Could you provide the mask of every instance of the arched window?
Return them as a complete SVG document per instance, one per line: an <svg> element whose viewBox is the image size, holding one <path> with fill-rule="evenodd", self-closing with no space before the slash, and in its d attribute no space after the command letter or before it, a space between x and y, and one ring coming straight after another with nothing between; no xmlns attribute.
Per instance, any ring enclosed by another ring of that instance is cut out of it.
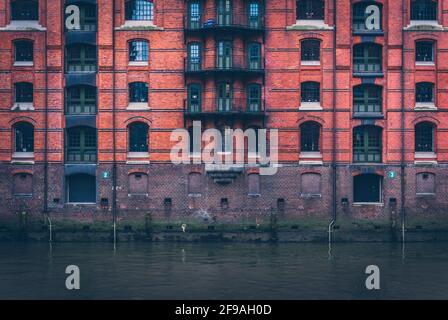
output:
<svg viewBox="0 0 448 320"><path fill-rule="evenodd" d="M27 122L20 122L15 124L13 128L14 132L15 142L14 151L20 153L25 153L34 152L34 126Z"/></svg>
<svg viewBox="0 0 448 320"><path fill-rule="evenodd" d="M133 82L129 84L129 102L132 103L147 103L148 101L148 84L144 82Z"/></svg>
<svg viewBox="0 0 448 320"><path fill-rule="evenodd" d="M149 128L147 124L142 122L136 122L129 125L129 152L145 152L145 153L149 152L149 138L148 140L149 132Z"/></svg>
<svg viewBox="0 0 448 320"><path fill-rule="evenodd" d="M354 203L382 203L382 183L383 179L381 176L374 174L362 174L354 177L353 189L354 193Z"/></svg>
<svg viewBox="0 0 448 320"><path fill-rule="evenodd" d="M15 0L11 1L11 20L38 20L38 1L28 0Z"/></svg>
<svg viewBox="0 0 448 320"><path fill-rule="evenodd" d="M435 127L432 123L428 122L418 123L415 127L415 152L435 152L434 141Z"/></svg>
<svg viewBox="0 0 448 320"><path fill-rule="evenodd" d="M301 85L301 102L303 103L307 103L311 102L315 103L316 102L320 102L320 84L321 83L309 81L311 82L303 82Z"/></svg>
<svg viewBox="0 0 448 320"><path fill-rule="evenodd" d="M33 41L29 40L16 40L18 41L14 41L14 61L19 63L28 62L33 62Z"/></svg>
<svg viewBox="0 0 448 320"><path fill-rule="evenodd" d="M233 9L232 4L232 0L217 0L216 6L217 8L217 24L220 25L225 25L223 26L231 25L233 22L233 17L232 13Z"/></svg>
<svg viewBox="0 0 448 320"><path fill-rule="evenodd" d="M218 69L231 69L233 64L233 46L231 41L218 41L216 50L217 66Z"/></svg>
<svg viewBox="0 0 448 320"><path fill-rule="evenodd" d="M309 121L304 123L300 126L301 144L301 152L320 152L320 139L321 125L316 122Z"/></svg>
<svg viewBox="0 0 448 320"><path fill-rule="evenodd" d="M429 21L433 20L437 20L437 1L431 0L411 0L411 20Z"/></svg>
<svg viewBox="0 0 448 320"><path fill-rule="evenodd" d="M202 48L200 43L196 42L192 43L188 43L188 70L191 71L198 71L202 69Z"/></svg>
<svg viewBox="0 0 448 320"><path fill-rule="evenodd" d="M66 163L96 163L97 157L97 134L95 129L90 127L85 127L81 126L67 129L66 142Z"/></svg>
<svg viewBox="0 0 448 320"><path fill-rule="evenodd" d="M258 0L251 0L253 1L249 1L247 10L248 14L249 27L252 28L260 28L261 26L261 8L260 4Z"/></svg>
<svg viewBox="0 0 448 320"><path fill-rule="evenodd" d="M258 70L262 69L261 54L261 44L259 43L253 42L255 43L250 43L248 47L248 65L250 70Z"/></svg>
<svg viewBox="0 0 448 320"><path fill-rule="evenodd" d="M195 1L189 1L188 4L188 27L191 29L197 29L201 27L201 19L202 13L201 2L197 0L193 0Z"/></svg>
<svg viewBox="0 0 448 320"><path fill-rule="evenodd" d="M125 2L125 20L151 21L155 20L154 19L154 6L153 1L147 0L130 0Z"/></svg>
<svg viewBox="0 0 448 320"><path fill-rule="evenodd" d="M369 125L365 125L354 128L353 135L353 162L377 163L382 161L382 128L380 127Z"/></svg>
<svg viewBox="0 0 448 320"><path fill-rule="evenodd" d="M369 84L363 84L354 87L353 94L353 104L355 113L382 113L382 87L377 85Z"/></svg>
<svg viewBox="0 0 448 320"><path fill-rule="evenodd" d="M372 2L363 2L365 1L353 4L353 20L352 24L354 32L373 32L382 30L382 6L380 3Z"/></svg>
<svg viewBox="0 0 448 320"><path fill-rule="evenodd" d="M419 103L434 103L434 84L429 82L421 82L416 84L416 102Z"/></svg>
<svg viewBox="0 0 448 320"><path fill-rule="evenodd" d="M131 40L129 43L129 61L134 62L148 62L149 58L149 52L148 41L144 40Z"/></svg>
<svg viewBox="0 0 448 320"><path fill-rule="evenodd" d="M296 8L297 20L324 20L325 12L325 4L323 0L296 0Z"/></svg>
<svg viewBox="0 0 448 320"><path fill-rule="evenodd" d="M193 83L195 84L189 84L188 87L188 112L201 112L202 106L202 92L201 85L199 84Z"/></svg>
<svg viewBox="0 0 448 320"><path fill-rule="evenodd" d="M66 113L70 115L75 115L96 114L97 106L97 92L96 87L92 86L82 85L77 85L66 88Z"/></svg>
<svg viewBox="0 0 448 320"><path fill-rule="evenodd" d="M66 61L66 68L67 72L71 73L82 72L95 72L97 68L97 53L95 45L79 44L75 44L73 45L67 46L66 53L67 58Z"/></svg>
<svg viewBox="0 0 448 320"><path fill-rule="evenodd" d="M301 61L304 62L319 62L320 60L320 41L315 39L306 39L301 42Z"/></svg>
<svg viewBox="0 0 448 320"><path fill-rule="evenodd" d="M354 46L353 55L354 73L378 73L382 72L382 49L381 45L370 43L363 43Z"/></svg>
<svg viewBox="0 0 448 320"><path fill-rule="evenodd" d="M33 103L33 85L32 83L24 82L20 82L15 84L15 102L18 103Z"/></svg>

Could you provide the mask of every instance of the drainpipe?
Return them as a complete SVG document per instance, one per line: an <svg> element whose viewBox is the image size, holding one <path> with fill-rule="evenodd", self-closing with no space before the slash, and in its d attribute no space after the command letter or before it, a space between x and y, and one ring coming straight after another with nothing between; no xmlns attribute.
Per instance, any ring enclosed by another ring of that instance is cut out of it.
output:
<svg viewBox="0 0 448 320"><path fill-rule="evenodd" d="M405 99L404 97L405 93L405 52L404 48L405 44L405 35L404 26L403 24L401 34L402 32L402 65L400 77L401 83L401 165L400 163L401 171L401 208L400 212L401 216L402 232L402 242L405 242L405 204L405 132L404 134L405 126L405 105L404 107ZM405 20L406 2L402 0L402 20L404 25Z"/></svg>
<svg viewBox="0 0 448 320"><path fill-rule="evenodd" d="M116 5L116 1L112 1L112 17L113 15L112 24L112 51L112 80L113 84L112 93L112 111L113 115L112 120L113 147L113 167L112 171L113 189L112 210L113 220L113 234L114 248L115 248L117 237L116 227L117 219L117 174L116 151L116 134L115 130L116 126L116 114L115 95L116 91L115 76L115 39L116 35L115 26L116 19L115 17Z"/></svg>
<svg viewBox="0 0 448 320"><path fill-rule="evenodd" d="M332 220L331 220L328 228L329 240L330 245L332 241L332 233L334 225L336 221L337 215L337 199L336 195L337 189L337 181L336 158L336 119L337 121L336 112L336 87L337 83L336 72L336 49L337 41L336 37L337 29L336 23L337 7L336 0L333 0L333 60L333 96L332 125Z"/></svg>
<svg viewBox="0 0 448 320"><path fill-rule="evenodd" d="M48 80L47 43L48 38L47 35L47 29L44 33L44 54L45 90L45 105L44 120L45 124L44 135L44 188L44 200L43 208L44 214L49 222L49 233L50 231L49 240L51 243L52 239L52 226L51 221L49 216L48 203ZM47 6L47 2L45 2L45 12L48 13ZM48 30L48 17L46 14L47 25L46 26Z"/></svg>

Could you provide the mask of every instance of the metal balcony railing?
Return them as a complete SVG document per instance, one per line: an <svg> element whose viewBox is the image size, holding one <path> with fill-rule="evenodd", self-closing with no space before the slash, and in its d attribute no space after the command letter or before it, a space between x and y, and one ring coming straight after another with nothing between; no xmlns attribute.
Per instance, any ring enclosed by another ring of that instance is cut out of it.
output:
<svg viewBox="0 0 448 320"><path fill-rule="evenodd" d="M192 59L186 58L184 61L184 66L185 72L189 73L218 72L236 72L259 73L263 73L265 68L265 62L263 58L254 59L250 59L247 55L239 54L234 54L231 56L206 56L204 60L202 59Z"/></svg>
<svg viewBox="0 0 448 320"><path fill-rule="evenodd" d="M191 101L185 100L184 107L186 114L193 115L227 115L239 115L237 114L246 115L260 115L265 113L265 103L263 99L255 98L256 99L238 98L206 98L199 101Z"/></svg>
<svg viewBox="0 0 448 320"><path fill-rule="evenodd" d="M226 29L236 28L243 29L259 31L264 29L264 18L261 16L250 16L247 14L221 14L211 13L203 15L192 17L186 16L184 19L184 29L190 31L204 31Z"/></svg>

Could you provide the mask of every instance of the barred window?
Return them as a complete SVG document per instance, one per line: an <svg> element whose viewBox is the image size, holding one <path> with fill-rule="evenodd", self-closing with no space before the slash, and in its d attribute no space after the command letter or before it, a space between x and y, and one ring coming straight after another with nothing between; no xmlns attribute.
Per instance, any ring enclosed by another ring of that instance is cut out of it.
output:
<svg viewBox="0 0 448 320"><path fill-rule="evenodd" d="M320 152L320 137L321 127L319 123L313 122L306 122L300 126L301 144L301 152Z"/></svg>
<svg viewBox="0 0 448 320"><path fill-rule="evenodd" d="M300 20L306 19L307 20L324 20L324 13L325 5L323 0L297 0L296 3L297 19Z"/></svg>
<svg viewBox="0 0 448 320"><path fill-rule="evenodd" d="M149 152L148 140L148 136L149 128L147 124L140 122L136 122L129 125L129 152Z"/></svg>
<svg viewBox="0 0 448 320"><path fill-rule="evenodd" d="M416 42L416 61L419 62L433 62L434 60L434 42L430 41L420 41Z"/></svg>
<svg viewBox="0 0 448 320"><path fill-rule="evenodd" d="M367 125L366 126L362 126L354 128L353 144L354 162L381 162L382 156L382 129L379 127Z"/></svg>
<svg viewBox="0 0 448 320"><path fill-rule="evenodd" d="M66 151L66 161L69 163L95 163L97 158L97 136L95 128L85 127L75 127L67 130Z"/></svg>
<svg viewBox="0 0 448 320"><path fill-rule="evenodd" d="M411 3L411 20L437 20L437 1L429 0L412 0Z"/></svg>
<svg viewBox="0 0 448 320"><path fill-rule="evenodd" d="M33 85L32 83L24 82L20 82L15 84L15 102L18 103L32 103L33 101Z"/></svg>
<svg viewBox="0 0 448 320"><path fill-rule="evenodd" d="M34 126L27 122L20 122L15 124L13 128L14 132L15 142L15 152L34 152Z"/></svg>
<svg viewBox="0 0 448 320"><path fill-rule="evenodd" d="M304 61L320 61L320 41L318 40L311 40L307 39L309 40L303 40L301 43L301 60Z"/></svg>
<svg viewBox="0 0 448 320"><path fill-rule="evenodd" d="M423 122L416 125L415 130L415 151L418 152L434 152L434 136L435 126L431 123L427 122Z"/></svg>
<svg viewBox="0 0 448 320"><path fill-rule="evenodd" d="M380 86L368 84L363 85L355 86L354 89L353 95L354 113L382 113L382 87Z"/></svg>
<svg viewBox="0 0 448 320"><path fill-rule="evenodd" d="M67 47L67 53L66 66L67 72L95 72L96 70L97 58L96 47L92 45L80 44L76 44Z"/></svg>
<svg viewBox="0 0 448 320"><path fill-rule="evenodd" d="M148 42L144 40L134 40L129 42L129 61L136 62L147 62L149 59L149 55Z"/></svg>
<svg viewBox="0 0 448 320"><path fill-rule="evenodd" d="M70 115L96 114L97 104L97 92L96 87L83 85L79 85L75 86L69 87L66 90L66 113Z"/></svg>
<svg viewBox="0 0 448 320"><path fill-rule="evenodd" d="M132 103L141 103L148 102L148 84L143 82L134 82L129 84L129 102Z"/></svg>
<svg viewBox="0 0 448 320"><path fill-rule="evenodd" d="M433 103L434 101L434 84L432 83L426 82L416 83L416 102L419 103Z"/></svg>
<svg viewBox="0 0 448 320"><path fill-rule="evenodd" d="M38 20L38 1L26 0L14 0L16 1L11 1L11 20Z"/></svg>
<svg viewBox="0 0 448 320"><path fill-rule="evenodd" d="M359 44L354 46L353 54L354 72L367 73L377 73L382 71L382 48L380 45L368 43L369 44Z"/></svg>
<svg viewBox="0 0 448 320"><path fill-rule="evenodd" d="M17 62L32 62L33 60L33 42L28 40L19 40L14 42L14 46L15 60Z"/></svg>
<svg viewBox="0 0 448 320"><path fill-rule="evenodd" d="M303 82L301 85L301 102L320 102L320 83L316 82Z"/></svg>
<svg viewBox="0 0 448 320"><path fill-rule="evenodd" d="M125 16L126 20L150 21L153 21L154 15L153 17L154 6L153 2L148 0L128 0L125 5Z"/></svg>

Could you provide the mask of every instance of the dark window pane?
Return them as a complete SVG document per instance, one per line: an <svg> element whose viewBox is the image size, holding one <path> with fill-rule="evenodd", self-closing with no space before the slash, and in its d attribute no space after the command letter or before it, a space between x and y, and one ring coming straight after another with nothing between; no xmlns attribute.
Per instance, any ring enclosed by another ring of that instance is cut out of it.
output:
<svg viewBox="0 0 448 320"><path fill-rule="evenodd" d="M354 111L356 113L382 113L382 89L380 86L372 85L361 85L355 87L353 95Z"/></svg>
<svg viewBox="0 0 448 320"><path fill-rule="evenodd" d="M15 86L15 102L18 103L32 103L33 101L33 84L24 82L20 83L16 83Z"/></svg>
<svg viewBox="0 0 448 320"><path fill-rule="evenodd" d="M433 62L434 60L434 43L430 41L420 41L416 43L416 61L419 62Z"/></svg>
<svg viewBox="0 0 448 320"><path fill-rule="evenodd" d="M38 1L24 0L14 0L16 1L11 1L11 16L12 20L38 20Z"/></svg>
<svg viewBox="0 0 448 320"><path fill-rule="evenodd" d="M320 84L317 82L303 82L301 86L301 101L304 102L320 102Z"/></svg>
<svg viewBox="0 0 448 320"><path fill-rule="evenodd" d="M147 152L149 151L148 142L148 126L144 123L134 123L129 126L129 152Z"/></svg>
<svg viewBox="0 0 448 320"><path fill-rule="evenodd" d="M97 134L95 128L85 127L75 127L67 130L66 155L66 161L70 163L95 163L97 158Z"/></svg>
<svg viewBox="0 0 448 320"><path fill-rule="evenodd" d="M88 114L95 114L97 107L97 92L95 87L91 86L74 86L66 89L66 110L67 114L75 115Z"/></svg>
<svg viewBox="0 0 448 320"><path fill-rule="evenodd" d="M125 14L126 20L141 20L152 21L154 17L153 18L153 13L154 7L153 2L148 0L131 0L126 2L125 7Z"/></svg>
<svg viewBox="0 0 448 320"><path fill-rule="evenodd" d="M96 70L97 59L96 52L96 47L91 45L76 44L78 45L72 45L67 48L67 62L66 60L67 68L67 72L95 72Z"/></svg>
<svg viewBox="0 0 448 320"><path fill-rule="evenodd" d="M189 112L200 112L202 103L201 86L198 84L190 84L188 88L188 108Z"/></svg>
<svg viewBox="0 0 448 320"><path fill-rule="evenodd" d="M433 124L424 122L426 123L421 123L416 125L415 130L415 151L418 152L433 152L434 150L434 128Z"/></svg>
<svg viewBox="0 0 448 320"><path fill-rule="evenodd" d="M374 44L359 44L354 47L353 54L354 72L377 73L382 71L382 47L378 45Z"/></svg>
<svg viewBox="0 0 448 320"><path fill-rule="evenodd" d="M411 3L411 20L437 20L437 1L427 0L412 0Z"/></svg>
<svg viewBox="0 0 448 320"><path fill-rule="evenodd" d="M324 1L322 0L296 0L297 19L302 20L302 19L315 20L323 20L324 18Z"/></svg>
<svg viewBox="0 0 448 320"><path fill-rule="evenodd" d="M364 32L366 31L370 31L367 27L366 23L367 19L371 14L371 11L367 11L367 7L374 5L378 7L380 11L380 18L379 16L380 21L382 17L382 7L379 3L371 2L363 3L365 2L361 2L353 5L353 30L358 32L360 31ZM380 22L380 30L381 28L381 21Z"/></svg>
<svg viewBox="0 0 448 320"><path fill-rule="evenodd" d="M318 40L303 40L301 44L301 60L304 61L320 61L320 41Z"/></svg>
<svg viewBox="0 0 448 320"><path fill-rule="evenodd" d="M134 103L141 103L148 102L148 85L147 83L139 82L134 82L129 85L129 102Z"/></svg>
<svg viewBox="0 0 448 320"><path fill-rule="evenodd" d="M382 156L382 132L381 128L373 126L361 126L354 129L353 144L354 162L381 162Z"/></svg>
<svg viewBox="0 0 448 320"><path fill-rule="evenodd" d="M33 60L33 42L31 41L16 41L14 42L15 54L15 61L18 62L32 62Z"/></svg>
<svg viewBox="0 0 448 320"><path fill-rule="evenodd" d="M148 42L146 41L133 41L129 42L129 61L147 61L149 60L148 53L149 49L148 48Z"/></svg>
<svg viewBox="0 0 448 320"><path fill-rule="evenodd" d="M320 152L320 135L321 127L318 123L312 122L307 122L302 124L300 128L301 140L301 152Z"/></svg>
<svg viewBox="0 0 448 320"><path fill-rule="evenodd" d="M201 70L201 45L198 43L190 43L188 47L188 67L190 71L196 71Z"/></svg>
<svg viewBox="0 0 448 320"><path fill-rule="evenodd" d="M14 125L15 145L15 152L34 152L34 127L29 123L21 122Z"/></svg>
<svg viewBox="0 0 448 320"><path fill-rule="evenodd" d="M423 83L417 83L416 86L416 102L419 103L433 103L434 101L434 84L425 82L421 82Z"/></svg>
<svg viewBox="0 0 448 320"><path fill-rule="evenodd" d="M365 174L359 175L354 177L354 203L380 203L382 200L382 177L378 175L372 174Z"/></svg>

